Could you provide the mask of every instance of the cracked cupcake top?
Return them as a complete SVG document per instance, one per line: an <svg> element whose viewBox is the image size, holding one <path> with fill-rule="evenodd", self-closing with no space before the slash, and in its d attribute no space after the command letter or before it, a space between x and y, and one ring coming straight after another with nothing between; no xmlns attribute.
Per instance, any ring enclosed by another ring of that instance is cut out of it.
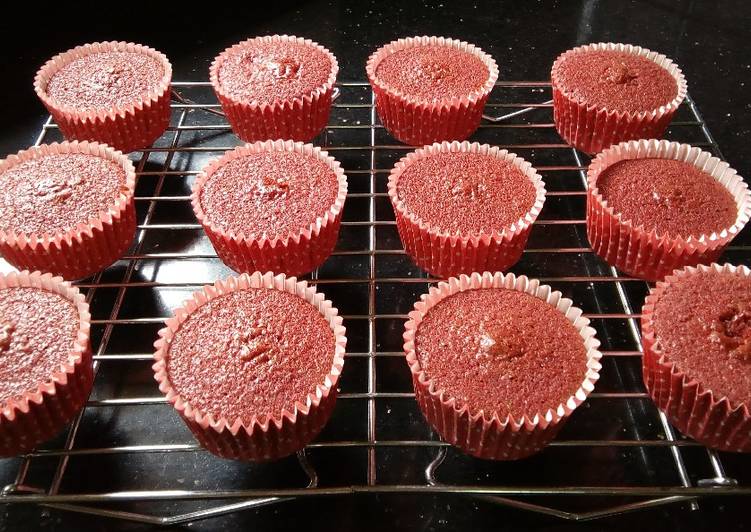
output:
<svg viewBox="0 0 751 532"><path fill-rule="evenodd" d="M164 67L158 59L142 53L123 51L108 51L88 54L72 61L61 67L47 83L46 91L50 98L59 105L65 106L81 111L109 110L115 108L124 108L140 101L150 92L158 88L164 75Z"/></svg>
<svg viewBox="0 0 751 532"><path fill-rule="evenodd" d="M126 173L122 166L106 158L95 155L78 153L45 154L45 155L19 163L0 172L0 229L28 235L50 234L71 229L81 223L86 223L111 207L122 192L127 190Z"/></svg>
<svg viewBox="0 0 751 532"><path fill-rule="evenodd" d="M656 340L666 359L675 363L678 369L699 382L718 397L726 397L734 404L751 401L751 277L733 274L710 271L696 273L670 281L654 306L653 325Z"/></svg>
<svg viewBox="0 0 751 532"><path fill-rule="evenodd" d="M567 52L557 60L553 68L553 82L572 98L587 105L624 112L633 112L652 111L671 102L678 95L678 86L676 80L666 69L647 58L631 53L613 50L578 50Z"/></svg>
<svg viewBox="0 0 751 532"><path fill-rule="evenodd" d="M252 416L279 415L283 408L292 411L296 401L304 403L308 394L315 393L316 385L322 385L332 366L335 352L335 336L328 322L313 305L300 297L283 291L263 288L250 288L230 293L213 299L193 312L175 333L169 347L166 369L173 388L181 397L200 410L232 421L238 417L248 424Z"/></svg>

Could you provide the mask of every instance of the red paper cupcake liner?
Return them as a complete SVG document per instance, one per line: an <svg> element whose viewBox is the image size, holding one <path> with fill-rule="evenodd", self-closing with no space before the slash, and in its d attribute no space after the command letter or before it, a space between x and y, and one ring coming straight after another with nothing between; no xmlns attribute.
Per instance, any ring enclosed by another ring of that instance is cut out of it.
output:
<svg viewBox="0 0 751 532"><path fill-rule="evenodd" d="M210 68L210 80L225 115L235 134L245 142L253 142L274 139L289 139L308 143L324 129L328 122L336 79L339 69L336 57L327 49L311 40L287 35L273 35L248 39L227 49L214 59ZM223 91L218 77L221 64L229 55L251 43L258 42L290 42L313 47L324 53L329 57L332 66L330 74L326 82L309 93L291 100L279 100L269 104L238 100Z"/></svg>
<svg viewBox="0 0 751 532"><path fill-rule="evenodd" d="M502 271L508 269L520 259L533 223L542 209L546 195L545 185L540 176L530 163L510 152L484 144L454 141L428 146L410 153L399 161L391 172L388 183L388 192L395 214L398 233L407 253L417 265L432 274L443 278L475 271ZM530 178L536 189L536 199L530 210L512 225L489 233L450 234L430 225L410 212L398 196L398 180L405 170L416 161L441 153L449 152L475 153L492 156L510 162Z"/></svg>
<svg viewBox="0 0 751 532"><path fill-rule="evenodd" d="M54 57L44 64L37 73L34 82L35 92L52 116L67 140L92 141L106 144L125 153L148 147L163 134L169 124L171 113L170 108L172 67L165 55L149 47L131 43L113 41L81 45ZM157 88L143 95L141 100L122 108L83 111L57 103L47 93L48 82L62 67L77 59L90 54L110 51L131 52L147 55L159 61L163 65L164 74Z"/></svg>
<svg viewBox="0 0 751 532"><path fill-rule="evenodd" d="M715 393L683 371L664 355L655 335L653 316L656 304L670 283L698 272L714 271L720 273L747 277L751 276L751 270L745 266L719 265L714 263L708 266L689 267L675 272L663 282L659 282L646 298L642 313L643 373L644 383L656 406L665 413L671 423L683 433L708 447L724 451L751 452L751 416L748 403L732 403L724 396Z"/></svg>
<svg viewBox="0 0 751 532"><path fill-rule="evenodd" d="M303 281L299 282L293 277L256 272L251 275L246 274L220 281L197 292L181 307L175 311L175 316L167 320L166 327L159 331L159 339L155 343L155 361L153 368L160 390L179 413L200 444L209 451L221 457L241 460L256 461L274 460L291 454L301 449L316 437L328 420L335 405L337 390L336 386L343 367L346 344L345 329L335 307L320 293ZM241 418L229 419L215 416L192 406L187 398L180 396L172 387L168 371L169 347L175 334L192 313L210 301L227 294L252 288L281 290L305 299L319 311L330 325L335 335L335 351L332 355L332 366L329 373L314 391L280 412L253 415L246 424Z"/></svg>
<svg viewBox="0 0 751 532"><path fill-rule="evenodd" d="M338 236L347 189L347 180L339 162L317 147L299 142L277 140L250 144L236 148L208 165L198 177L193 187L192 203L195 214L223 262L237 272L270 271L292 275L300 275L308 273L324 262L333 252ZM308 226L293 234L266 236L257 238L224 230L211 220L211 216L204 212L200 202L201 189L214 172L234 159L265 151L288 151L316 157L327 164L336 175L338 183L338 193L333 205Z"/></svg>
<svg viewBox="0 0 751 532"><path fill-rule="evenodd" d="M417 401L425 417L445 441L478 458L498 460L515 460L537 453L553 439L574 410L585 401L599 377L601 354L598 349L600 343L595 336L595 331L570 299L563 298L561 293L526 277L499 273L475 273L453 277L430 288L429 293L421 296L405 325L404 350L411 373ZM497 413L474 409L469 405L457 406L456 400L446 390L439 388L421 367L416 353L415 338L420 324L427 313L442 300L459 292L483 288L500 288L524 292L546 302L565 315L578 331L587 350L586 368L580 388L564 403L530 417L526 415L519 417L509 415L502 420Z"/></svg>
<svg viewBox="0 0 751 532"><path fill-rule="evenodd" d="M653 140L642 140L623 143L612 147L599 154L591 163L588 170L587 211L586 224L588 237L593 250L611 265L628 274L651 281L660 280L676 269L716 260L730 241L740 232L751 216L751 195L742 178L728 164L706 152L687 144ZM732 226L712 235L683 235L657 234L654 230L650 231L643 226L635 226L612 209L602 197L597 187L597 178L607 168L622 159L659 158L682 161L693 165L698 169L711 175L726 188L733 197L738 207L738 216Z"/></svg>
<svg viewBox="0 0 751 532"><path fill-rule="evenodd" d="M9 398L2 403L0 418L0 456L7 457L30 452L36 445L49 439L58 434L80 409L85 405L93 384L93 366L90 344L90 317L89 308L82 294L74 287L60 278L38 272L23 271L19 273L0 274L0 289L19 287L34 287L58 294L74 302L79 314L79 328L68 357L48 379L22 394Z"/></svg>
<svg viewBox="0 0 751 532"><path fill-rule="evenodd" d="M128 249L134 238L136 229L136 216L134 199L135 183L135 169L131 161L121 153L103 144L75 141L36 146L19 152L0 162L0 173L23 162L53 154L70 153L79 153L97 156L114 162L123 168L126 174L126 182L118 197L114 199L109 209L64 231L38 234L23 234L10 230L0 230L0 255L13 266L20 270L49 272L70 280L86 277L112 264Z"/></svg>
<svg viewBox="0 0 751 532"><path fill-rule="evenodd" d="M687 91L686 80L678 66L665 56L638 46L610 43L596 43L577 47L564 53L555 60L551 72L551 78L553 93L554 122L559 135L570 145L586 153L593 154L619 142L647 138L659 138L667 128L675 112L685 98ZM574 95L567 92L560 82L559 68L563 57L590 51L613 51L624 52L649 59L665 69L675 78L678 90L675 98L667 104L656 109L637 113L616 111L582 102Z"/></svg>
<svg viewBox="0 0 751 532"><path fill-rule="evenodd" d="M463 140L469 137L479 126L487 99L498 78L498 68L493 58L477 47L466 42L448 38L423 36L395 40L379 49L371 55L366 65L366 72L375 97L375 102L379 118L391 135L400 141L410 145L419 146L447 140ZM483 87L461 98L454 97L436 102L419 101L382 82L376 75L377 67L384 58L402 49L427 45L448 46L467 52L479 58L488 68L489 78Z"/></svg>

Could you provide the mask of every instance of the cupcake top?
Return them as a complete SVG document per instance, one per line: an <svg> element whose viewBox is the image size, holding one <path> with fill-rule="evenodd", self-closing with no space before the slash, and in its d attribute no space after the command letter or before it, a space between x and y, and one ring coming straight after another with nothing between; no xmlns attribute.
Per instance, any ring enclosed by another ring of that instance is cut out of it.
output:
<svg viewBox="0 0 751 532"><path fill-rule="evenodd" d="M225 231L256 238L282 236L294 234L315 223L316 219L325 215L334 204L339 192L338 176L327 163L314 155L294 151L271 150L255 153L248 153L227 161L211 173L200 189L198 200L207 220Z"/></svg>
<svg viewBox="0 0 751 532"><path fill-rule="evenodd" d="M265 38L257 38L244 42L225 51L218 59L217 77L220 88L230 98L244 102L271 103L278 101L287 101L307 95L328 82L334 68L331 55L316 44L290 40L269 40Z"/></svg>
<svg viewBox="0 0 751 532"><path fill-rule="evenodd" d="M158 59L144 53L125 51L104 51L84 55L64 65L55 72L49 80L46 87L47 94L57 105L69 107L79 111L87 111L110 110L114 108L125 108L142 100L144 96L159 88L165 74L163 65Z"/></svg>
<svg viewBox="0 0 751 532"><path fill-rule="evenodd" d="M498 232L516 222L531 210L536 200L536 189L530 178L512 162L487 154L467 152L438 152L408 162L396 183L396 196L404 205L406 211L412 214L428 225L446 233Z"/></svg>
<svg viewBox="0 0 751 532"><path fill-rule="evenodd" d="M670 103L678 94L678 83L668 70L649 59L629 52L613 50L593 50L572 50L562 55L554 64L552 77L555 84L571 98L587 105L623 112L635 113L652 111Z"/></svg>
<svg viewBox="0 0 751 532"><path fill-rule="evenodd" d="M643 226L647 231L656 230L657 234L666 234L696 237L722 231L735 223L738 213L736 202L728 190L712 176L683 161L655 158L624 159L604 169L595 182L599 192L616 214L621 214L624 221L630 221L636 226Z"/></svg>
<svg viewBox="0 0 751 532"><path fill-rule="evenodd" d="M428 311L418 326L415 337L415 350L420 366L427 376L435 382L435 386L457 400L457 409L467 404L473 413L483 409L487 417L496 412L502 421L509 414L516 420L525 414L531 419L563 404L581 387L587 372L586 348L583 339L572 323L553 306L527 293L501 288L483 288L458 292L440 301Z"/></svg>
<svg viewBox="0 0 751 532"><path fill-rule="evenodd" d="M295 402L306 403L307 395L315 393L317 385L322 385L331 370L335 352L335 336L328 322L314 306L302 298L284 291L264 288L248 288L225 294L211 300L190 314L175 333L168 347L166 370L175 392L195 408L231 422L238 418L249 425L253 416L278 416L285 409L292 413Z"/></svg>
<svg viewBox="0 0 751 532"><path fill-rule="evenodd" d="M677 368L690 378L698 381L718 398L726 397L733 403L751 403L751 277L725 272L711 271L696 271L690 275L671 278L655 305L652 319L656 342L667 360L676 364Z"/></svg>
<svg viewBox="0 0 751 532"><path fill-rule="evenodd" d="M404 95L418 100L432 101L464 97L482 89L488 81L490 74L488 67L477 55L448 45L432 44L423 44L408 47L389 53L377 65L375 72L376 77L389 88L398 91Z"/></svg>
<svg viewBox="0 0 751 532"><path fill-rule="evenodd" d="M122 166L104 157L81 153L47 153L36 158L23 161L0 172L0 230L30 235L50 234L71 229L81 223L85 223L111 207L122 192L127 191L126 172Z"/></svg>
<svg viewBox="0 0 751 532"><path fill-rule="evenodd" d="M79 328L79 312L72 301L60 295L41 288L29 287L13 287L0 289L0 381L0 402L4 406L8 400L34 390L39 384L49 381L54 373L67 363L74 348Z"/></svg>

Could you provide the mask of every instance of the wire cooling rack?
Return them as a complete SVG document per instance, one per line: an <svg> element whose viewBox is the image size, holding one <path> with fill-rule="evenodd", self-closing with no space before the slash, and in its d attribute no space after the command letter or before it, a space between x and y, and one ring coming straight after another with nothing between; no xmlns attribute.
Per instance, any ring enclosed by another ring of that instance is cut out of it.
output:
<svg viewBox="0 0 751 532"><path fill-rule="evenodd" d="M441 442L424 421L413 398L409 372L401 351L403 324L412 305L437 279L427 278L403 252L386 192L387 171L412 148L396 143L378 123L369 86L362 82L340 83L329 126L316 141L343 163L350 184L337 251L310 277L344 315L349 348L335 413L320 437L297 456L268 464L246 464L218 459L200 448L159 392L150 372L152 344L164 319L196 288L233 273L219 261L192 213L188 196L195 176L208 161L241 142L231 133L208 82L176 82L172 124L153 148L132 154L139 176L136 194L139 222L136 243L119 262L94 277L78 283L92 306L96 378L94 390L85 409L62 435L25 457L0 461L1 504L33 503L64 510L161 525L182 523L306 497L380 493L474 497L478 504L498 504L569 520L587 520L668 504L699 510L702 496L751 494L751 457L716 453L682 437L652 405L641 382L639 312L649 285L615 271L592 253L585 235L585 171L589 158L562 143L553 126L549 82L499 82L486 109L489 116L472 139L504 147L531 161L545 179L549 196L521 260L512 270L550 283L586 311L603 343L603 371L595 393L577 410L557 439L539 455L519 462L495 463L472 459ZM688 96L666 136L722 155L693 101ZM726 251L726 261L751 264L748 230ZM56 125L48 118L36 143L62 140Z"/></svg>

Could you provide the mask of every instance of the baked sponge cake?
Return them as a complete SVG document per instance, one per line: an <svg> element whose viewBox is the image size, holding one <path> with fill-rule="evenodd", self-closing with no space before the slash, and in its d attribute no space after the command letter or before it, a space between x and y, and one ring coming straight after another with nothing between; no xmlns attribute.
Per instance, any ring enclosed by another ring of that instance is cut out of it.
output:
<svg viewBox="0 0 751 532"><path fill-rule="evenodd" d="M324 47L308 39L285 35L273 35L252 38L229 47L216 57L210 68L210 80L224 112L234 132L244 141L251 142L273 139L287 139L309 142L326 126L330 111L335 83L339 68L335 56Z"/></svg>
<svg viewBox="0 0 751 532"><path fill-rule="evenodd" d="M410 145L419 146L442 141L463 140L469 137L479 126L486 101L498 77L498 69L493 58L475 46L466 42L448 38L423 36L396 40L380 48L371 55L366 66L366 72L375 97L375 103L379 118L390 134L400 141Z"/></svg>
<svg viewBox="0 0 751 532"><path fill-rule="evenodd" d="M572 302L538 281L507 274L484 272L443 281L421 297L405 326L404 346L418 403L428 421L444 440L479 458L506 460L523 458L539 451L552 440L575 408L585 400L599 377L601 355L594 331Z"/></svg>
<svg viewBox="0 0 751 532"><path fill-rule="evenodd" d="M610 43L597 43L574 48L561 54L552 65L551 76L555 127L561 137L572 146L587 153L594 154L614 144L630 140L646 138L660 138L686 95L687 85L681 70L667 57L639 46Z"/></svg>
<svg viewBox="0 0 751 532"><path fill-rule="evenodd" d="M751 271L744 266L710 264L678 270L657 285L646 298L642 314L642 326L644 350L643 366L644 382L655 403L681 432L707 446L724 451L751 452L751 306Z"/></svg>
<svg viewBox="0 0 751 532"><path fill-rule="evenodd" d="M628 274L651 281L659 280L676 269L713 261L746 224L751 214L751 197L744 181L728 164L697 148L674 142L651 140L640 140L619 144L604 151L593 160L588 169L587 214L587 235L594 251L611 265Z"/></svg>
<svg viewBox="0 0 751 532"><path fill-rule="evenodd" d="M396 218L397 228L406 251L417 265L434 275L442 277L487 270L506 270L519 260L527 241L532 225L542 208L545 200L545 187L540 176L530 163L512 153L492 146L466 142L432 144L408 154L396 164L389 177L388 192Z"/></svg>
<svg viewBox="0 0 751 532"><path fill-rule="evenodd" d="M170 87L172 72L170 63L164 54L145 46L124 42L101 42L79 46L52 58L39 69L34 82L35 91L55 120L67 140L92 141L103 143L123 152L128 152L150 146L168 128L170 117Z"/></svg>
<svg viewBox="0 0 751 532"><path fill-rule="evenodd" d="M279 140L254 143L234 149L208 165L198 177L193 187L192 199L193 209L219 256L229 266L237 272L272 271L295 275L307 274L324 262L334 249L338 235L347 188L347 180L339 163L319 148L312 145Z"/></svg>
<svg viewBox="0 0 751 532"><path fill-rule="evenodd" d="M29 452L37 445L55 436L85 404L91 390L93 381L92 358L90 344L90 314L83 296L78 290L60 278L47 274L23 272L0 275L0 395L0 456L12 456Z"/></svg>
<svg viewBox="0 0 751 532"><path fill-rule="evenodd" d="M253 273L220 281L198 292L168 320L156 344L154 371L160 389L177 410L200 443L213 453L226 458L259 461L277 459L301 449L319 433L332 413L336 397L336 385L343 366L346 341L345 330L335 308L314 288L283 275Z"/></svg>
<svg viewBox="0 0 751 532"><path fill-rule="evenodd" d="M118 259L131 245L136 232L135 189L135 170L131 161L121 153L101 144L75 141L28 148L0 162L0 255L17 268L47 272L72 280L90 276Z"/></svg>

